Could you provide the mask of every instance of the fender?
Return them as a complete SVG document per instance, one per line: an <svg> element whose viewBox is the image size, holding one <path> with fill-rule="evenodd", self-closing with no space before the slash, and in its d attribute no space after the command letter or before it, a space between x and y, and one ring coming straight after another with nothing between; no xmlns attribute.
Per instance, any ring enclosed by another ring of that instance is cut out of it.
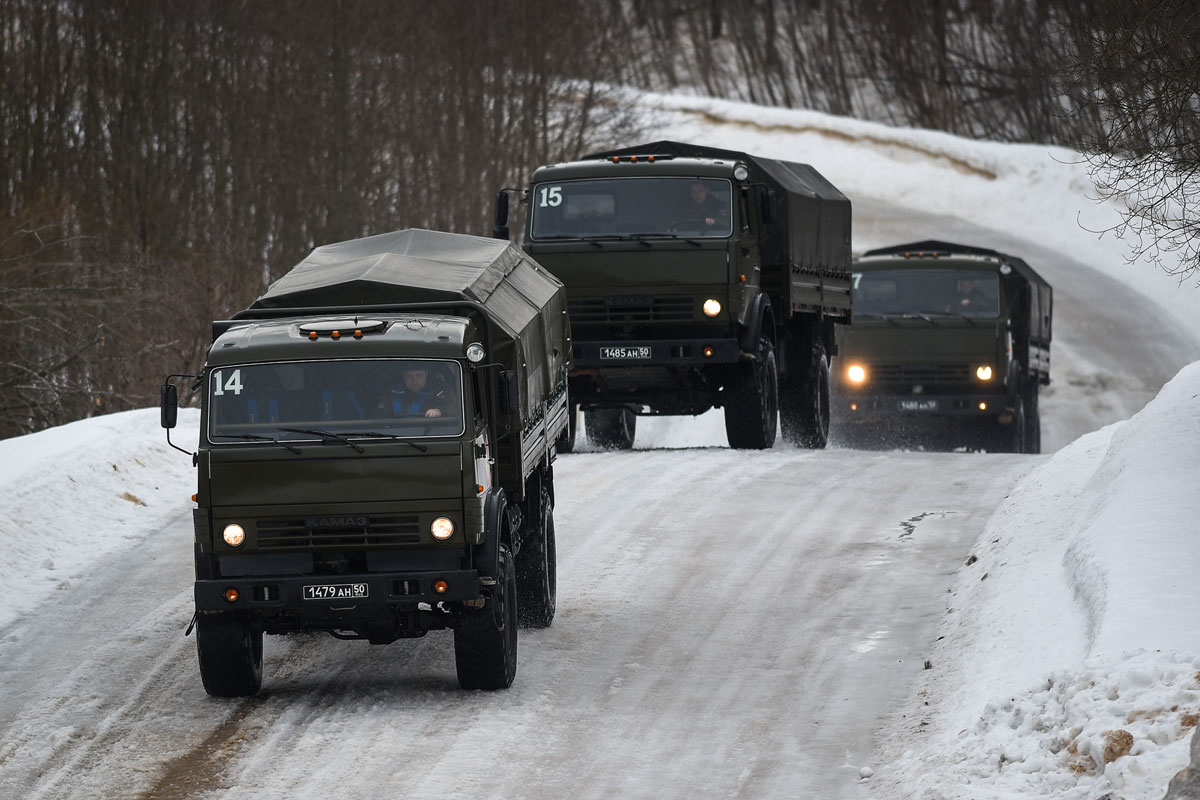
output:
<svg viewBox="0 0 1200 800"><path fill-rule="evenodd" d="M480 575L494 578L499 576L499 549L501 542L507 502L503 489L493 488L486 498L484 511L485 529L485 538L483 543L475 547L474 552L475 566Z"/></svg>
<svg viewBox="0 0 1200 800"><path fill-rule="evenodd" d="M759 292L753 300L745 325L739 335L739 346L745 352L752 353L756 352L758 340L761 334L765 318L771 314L770 298L764 293Z"/></svg>

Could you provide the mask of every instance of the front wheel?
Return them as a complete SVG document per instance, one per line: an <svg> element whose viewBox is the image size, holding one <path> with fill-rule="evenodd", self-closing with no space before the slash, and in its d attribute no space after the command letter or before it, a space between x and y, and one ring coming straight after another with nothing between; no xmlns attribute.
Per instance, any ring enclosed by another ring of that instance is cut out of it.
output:
<svg viewBox="0 0 1200 800"><path fill-rule="evenodd" d="M517 588L513 558L507 546L501 545L499 556L499 569L495 584L483 588L485 602L483 608L464 608L457 621L454 631L455 660L458 679L463 689L498 690L508 688L515 678L517 659Z"/></svg>
<svg viewBox="0 0 1200 800"><path fill-rule="evenodd" d="M760 337L754 360L748 364L738 365L724 389L724 411L727 436L731 449L768 449L774 444L778 429L778 376L773 344L767 337Z"/></svg>
<svg viewBox="0 0 1200 800"><path fill-rule="evenodd" d="M200 672L205 691L213 697L243 697L255 695L261 687L263 667L263 632L261 626L246 615L234 612L199 613L196 622L196 636Z"/></svg>

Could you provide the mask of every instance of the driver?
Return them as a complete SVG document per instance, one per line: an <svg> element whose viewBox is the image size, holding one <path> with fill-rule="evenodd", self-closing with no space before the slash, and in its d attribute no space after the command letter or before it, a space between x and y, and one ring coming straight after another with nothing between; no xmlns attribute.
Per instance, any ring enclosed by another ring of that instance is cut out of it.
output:
<svg viewBox="0 0 1200 800"><path fill-rule="evenodd" d="M729 211L725 204L710 193L708 185L702 181L696 180L690 183L688 196L677 211L671 224L672 231L678 228L699 229L706 232L719 225L723 226L727 223Z"/></svg>
<svg viewBox="0 0 1200 800"><path fill-rule="evenodd" d="M430 386L429 371L427 367L414 367L405 370L403 374L404 388L400 390L394 390L392 394L393 412L399 414L420 414L429 418L441 417L450 408L450 396L445 386Z"/></svg>

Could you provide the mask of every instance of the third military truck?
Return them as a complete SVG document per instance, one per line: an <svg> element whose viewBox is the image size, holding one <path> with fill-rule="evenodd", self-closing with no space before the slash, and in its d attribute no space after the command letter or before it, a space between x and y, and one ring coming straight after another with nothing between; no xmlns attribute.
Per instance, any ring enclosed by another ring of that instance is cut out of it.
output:
<svg viewBox="0 0 1200 800"><path fill-rule="evenodd" d="M781 427L784 440L802 447L821 448L829 436L829 361L836 351L835 324L850 322L851 203L812 166L668 140L592 154L578 161L538 167L522 201L527 204L523 248L565 283L573 341L570 399L582 409L588 439L603 448L631 448L637 415L694 415L722 407L729 444L735 448L769 448ZM498 198L495 236L507 238L507 193ZM574 447L575 426L559 448Z"/></svg>
<svg viewBox="0 0 1200 800"><path fill-rule="evenodd" d="M834 412L836 433L848 443L935 444L1003 452L1040 453L1039 389L1050 382L1052 288L1027 262L1015 256L983 248L937 241L923 241L868 251L854 265L854 323L841 339L842 359L834 377Z"/></svg>

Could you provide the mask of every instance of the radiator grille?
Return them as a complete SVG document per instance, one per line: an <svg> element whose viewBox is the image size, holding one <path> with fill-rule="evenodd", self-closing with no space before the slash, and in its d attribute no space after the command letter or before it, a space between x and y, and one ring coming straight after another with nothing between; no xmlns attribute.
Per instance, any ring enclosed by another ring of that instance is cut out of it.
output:
<svg viewBox="0 0 1200 800"><path fill-rule="evenodd" d="M364 516L359 524L340 522L331 523L301 518L273 520L258 520L257 525L257 543L260 549L275 549L345 547L359 547L415 543L420 541L419 520L415 515L401 516Z"/></svg>
<svg viewBox="0 0 1200 800"><path fill-rule="evenodd" d="M875 366L872 370L872 382L916 384L941 384L966 382L970 380L970 366L963 364L929 364L912 363L908 364L889 364Z"/></svg>
<svg viewBox="0 0 1200 800"><path fill-rule="evenodd" d="M619 324L657 322L686 322L693 318L694 301L693 297L668 296L664 297L638 296L570 300L568 307L572 324Z"/></svg>

